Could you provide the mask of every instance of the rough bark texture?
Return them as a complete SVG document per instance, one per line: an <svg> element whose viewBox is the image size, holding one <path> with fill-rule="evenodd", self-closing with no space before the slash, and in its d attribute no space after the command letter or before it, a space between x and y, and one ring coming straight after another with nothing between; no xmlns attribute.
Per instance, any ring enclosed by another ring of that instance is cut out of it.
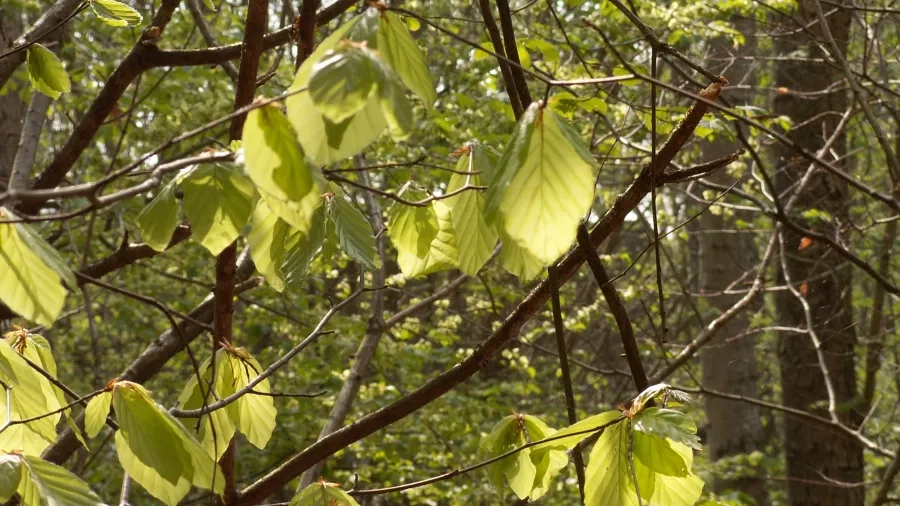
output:
<svg viewBox="0 0 900 506"><path fill-rule="evenodd" d="M801 236L785 231L786 265L790 279L801 293L805 292L810 306L812 323L822 345L841 418L847 423L858 417L851 403L856 393L854 354L855 336L851 303L851 269L848 263L824 245L813 244L801 249ZM862 451L858 444L840 433L787 416L784 430L789 504L800 506L843 506L864 503L864 487L830 484L829 480L858 485L863 481ZM825 382L810 335L795 333L781 333L778 350L784 405L821 413L827 400ZM840 116L848 106L849 97L844 90L811 98L786 93L777 95L774 106L776 114L790 116L796 126L788 135L809 152L819 150L834 132ZM849 197L847 184L821 171L815 173L791 212L792 218L810 228L840 241L847 228ZM803 0L798 3L794 18L808 28L800 31L795 24L783 25L775 41L778 54L787 56L799 50L808 58L829 58L820 45L824 39L809 0ZM783 59L776 65L775 86L800 91L824 90L841 79L840 71L830 64ZM808 165L787 148L775 148L776 188L785 193L805 173ZM807 319L801 302L788 291L781 291L775 296L781 325L807 328ZM850 19L849 10L837 10L828 17L830 29L842 52L846 52ZM831 221L803 218L802 212L815 209L830 213ZM845 139L839 138L833 147L838 154L845 151ZM779 284L785 281L784 272L779 268Z"/></svg>
<svg viewBox="0 0 900 506"><path fill-rule="evenodd" d="M22 88L28 85L27 81L17 79L9 82L2 90L0 97L0 191L6 189L16 153L16 149L21 131L21 125L27 105L20 95ZM0 52L13 45L14 41L20 34L22 30L21 18L8 12L0 12Z"/></svg>
<svg viewBox="0 0 900 506"><path fill-rule="evenodd" d="M735 224L738 219L753 220L738 213L705 212L701 217L698 244L698 282L701 293L710 295L705 301L717 316L741 299L742 294L721 294L723 290L744 288L752 279L744 279L748 274L752 275L756 261L752 234L741 231ZM755 354L756 335L741 335L750 327L749 312L744 312L726 324L701 353L703 386L714 390L726 391L753 398L757 397L758 372ZM713 461L748 454L763 449L764 441L759 408L751 404L709 396L704 399L708 423L706 446ZM730 57L751 54L755 48L753 38L754 26L753 19L733 19L736 27L747 37L746 44L735 49L725 38L713 41L711 55L715 60L713 72L726 72L732 83L752 82L752 66L749 60L730 61ZM732 489L748 495L760 506L769 504L768 492L761 476L749 469L748 476L731 479L717 479L712 485L719 494ZM730 155L742 146L726 138L719 138L704 145L704 159L715 159ZM751 97L747 90L730 91L725 87L722 96L734 106L750 103ZM747 174L731 174L726 170L715 171L707 180L722 185L730 185Z"/></svg>

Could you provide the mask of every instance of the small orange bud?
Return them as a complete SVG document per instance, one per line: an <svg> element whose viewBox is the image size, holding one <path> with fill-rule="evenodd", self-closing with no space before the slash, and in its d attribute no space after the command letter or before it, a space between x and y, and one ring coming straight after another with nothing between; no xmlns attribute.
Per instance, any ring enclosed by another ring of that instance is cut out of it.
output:
<svg viewBox="0 0 900 506"><path fill-rule="evenodd" d="M803 237L800 242L798 249L799 250L803 250L807 248L813 244L813 240L811 238L807 237Z"/></svg>

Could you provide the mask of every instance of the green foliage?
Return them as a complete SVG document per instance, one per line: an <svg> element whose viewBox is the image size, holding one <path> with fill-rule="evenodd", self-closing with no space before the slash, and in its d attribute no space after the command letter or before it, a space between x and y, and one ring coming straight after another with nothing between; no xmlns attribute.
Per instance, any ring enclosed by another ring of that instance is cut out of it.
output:
<svg viewBox="0 0 900 506"><path fill-rule="evenodd" d="M196 168L180 183L184 193L184 201L185 211L192 225L192 233L213 255L217 255L237 238L243 227L248 221L252 212L254 192L252 182L235 169L223 164L212 164Z"/></svg>
<svg viewBox="0 0 900 506"><path fill-rule="evenodd" d="M168 245L178 222L178 204L175 197L176 180L165 185L149 204L145 207L137 217L136 221L145 242L156 251L163 251Z"/></svg>
<svg viewBox="0 0 900 506"><path fill-rule="evenodd" d="M567 251L575 239L576 227L590 208L594 198L595 169L591 155L580 136L569 123L551 110L538 103L533 103L522 117L498 164L496 175L491 183L486 196L486 213L489 221L498 225L503 235L546 267Z"/></svg>
<svg viewBox="0 0 900 506"><path fill-rule="evenodd" d="M82 481L78 477L67 470L34 456L9 454L0 456L0 501L6 501L17 491L23 506L105 506L99 497Z"/></svg>
<svg viewBox="0 0 900 506"><path fill-rule="evenodd" d="M27 68L29 79L36 90L54 99L59 98L61 94L71 92L71 87L69 77L57 56L41 44L33 44L27 48Z"/></svg>
<svg viewBox="0 0 900 506"><path fill-rule="evenodd" d="M115 433L116 448L120 463L127 473L152 495L170 506L177 504L187 493L192 485L222 493L224 480L218 465L191 434L163 408L154 402L144 388L132 382L119 382L114 385L112 402L120 429ZM163 441L169 444L158 444Z"/></svg>
<svg viewBox="0 0 900 506"><path fill-rule="evenodd" d="M117 27L134 26L140 25L143 18L138 12L129 6L116 0L90 0L90 4L93 10L100 20L109 25ZM207 2L210 0L203 0Z"/></svg>
<svg viewBox="0 0 900 506"><path fill-rule="evenodd" d="M371 226L362 213L339 194L328 199L331 219L334 225L334 230L342 249L349 257L370 269L377 269L382 264L376 253L375 240ZM315 246L315 240L311 245Z"/></svg>
<svg viewBox="0 0 900 506"><path fill-rule="evenodd" d="M484 197L479 191L467 190L444 200L449 208L451 221L457 244L459 269L471 276L475 276L492 255L499 236L493 226L488 224L484 217ZM455 173L451 177L447 187L447 192L452 193L468 186L472 187L481 185L483 180L488 180L492 172L490 161L481 146L473 143L468 148L457 164Z"/></svg>
<svg viewBox="0 0 900 506"><path fill-rule="evenodd" d="M0 413L3 413L4 423L25 420L30 422L10 425L0 425L3 429L0 433L0 452L17 452L27 455L39 456L56 438L56 426L62 415L57 411L64 405L49 380L30 366L23 356L39 366L43 365L38 351L27 340L22 340L19 332L10 332L0 343L0 359L6 365L8 385L13 388L0 397Z"/></svg>
<svg viewBox="0 0 900 506"><path fill-rule="evenodd" d="M360 506L350 495L339 488L339 484L325 482L324 479L310 485L294 496L290 502L289 506Z"/></svg>

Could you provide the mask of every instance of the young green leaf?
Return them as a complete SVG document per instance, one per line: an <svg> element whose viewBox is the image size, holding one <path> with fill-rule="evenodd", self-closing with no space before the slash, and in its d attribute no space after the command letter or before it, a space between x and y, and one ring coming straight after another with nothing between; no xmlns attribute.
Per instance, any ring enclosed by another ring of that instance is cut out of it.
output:
<svg viewBox="0 0 900 506"><path fill-rule="evenodd" d="M433 207L429 205L421 206L412 206L399 202L394 202L388 212L388 221L387 228L391 238L399 252L408 252L417 257L424 257L429 251L431 243L438 234L439 227L436 213ZM425 199L429 196L424 190L416 186L411 182L407 182L398 193L398 196L409 201L416 201Z"/></svg>
<svg viewBox="0 0 900 506"><path fill-rule="evenodd" d="M195 438L163 408L154 402L140 385L129 382L118 382L113 389L113 406L116 412L119 429L116 433L116 447L120 463L134 480L143 486L151 495L173 506L187 493L191 484L220 493L224 485L224 479L218 466ZM159 441L166 441L170 444L160 445Z"/></svg>
<svg viewBox="0 0 900 506"><path fill-rule="evenodd" d="M224 349L216 351L215 381L211 381L212 370L209 357L199 366L199 373L202 378L204 388L201 389L196 374L192 374L178 400L181 409L198 409L211 403L218 399L229 396L235 392L235 380L231 364ZM198 440L209 455L218 461L227 448L235 432L233 405L223 408L201 416L198 424L192 420L187 426L194 428L199 424Z"/></svg>
<svg viewBox="0 0 900 506"><path fill-rule="evenodd" d="M697 427L691 418L681 412L673 410L653 407L644 410L634 417L634 430L658 436L687 446L694 449L700 449L699 437L696 436Z"/></svg>
<svg viewBox="0 0 900 506"><path fill-rule="evenodd" d="M54 99L58 98L62 93L71 91L70 80L58 57L50 50L40 44L33 44L27 48L27 70L30 81L36 90Z"/></svg>
<svg viewBox="0 0 900 506"><path fill-rule="evenodd" d="M91 6L95 13L102 21L111 26L121 27L130 26L138 26L142 21L142 16L135 10L129 6L116 0L91 0Z"/></svg>
<svg viewBox="0 0 900 506"><path fill-rule="evenodd" d="M486 198L488 220L498 224L504 234L545 265L549 265L567 251L575 239L576 228L593 203L595 168L589 151L581 138L565 120L539 103L533 103L523 116L499 164L495 178L491 183Z"/></svg>
<svg viewBox="0 0 900 506"><path fill-rule="evenodd" d="M276 107L268 106L255 109L249 113L243 129L244 158L248 173L271 211L300 232L306 232L309 228L314 210L321 204L320 189L296 141L289 122Z"/></svg>
<svg viewBox="0 0 900 506"><path fill-rule="evenodd" d="M281 268L285 258L285 242L290 232L290 226L270 210L263 199L258 200L251 219L252 229L248 237L251 255L258 271L263 274L269 285L278 292L282 292L284 288L284 275Z"/></svg>
<svg viewBox="0 0 900 506"><path fill-rule="evenodd" d="M628 423L626 422L614 425L606 429L595 444L591 452L586 471L585 496L585 506L635 506L639 505L627 454ZM641 483L642 495L647 493Z"/></svg>
<svg viewBox="0 0 900 506"><path fill-rule="evenodd" d="M267 444L275 427L277 411L274 405L273 397L265 395L259 395L270 393L270 385L267 378L254 386L253 390L261 394L250 393L242 396L233 403L236 407L232 415L237 429L246 436L249 442L258 448L263 449ZM229 362L234 379L234 390L240 390L259 375L263 370L258 361L242 348L236 348L234 353L229 353Z"/></svg>
<svg viewBox="0 0 900 506"><path fill-rule="evenodd" d="M0 342L0 357L9 366L16 381L9 395L0 395L0 411L5 419L8 414L10 420L21 420L37 418L29 422L9 426L0 432L0 451L7 452L18 451L26 455L39 455L52 443L56 441L56 426L62 416L58 411L63 405L60 401L60 397L55 394L54 388L46 378L35 370L23 359L18 346L14 348L6 338ZM30 349L29 353L33 357L38 354Z"/></svg>
<svg viewBox="0 0 900 506"><path fill-rule="evenodd" d="M453 268L457 266L458 250L456 242L456 234L452 222L450 209L443 201L433 201L431 205L434 215L437 219L438 231L428 246L427 252L423 255L417 254L410 250L398 250L398 263L404 275L410 278Z"/></svg>
<svg viewBox="0 0 900 506"><path fill-rule="evenodd" d="M178 205L175 195L175 182L173 181L163 187L153 199L141 212L137 217L136 221L144 241L154 250L160 252L166 249L171 239L173 233L178 223Z"/></svg>
<svg viewBox="0 0 900 506"><path fill-rule="evenodd" d="M74 289L77 285L75 275L62 255L29 226L24 223L16 223L15 225L20 237L31 250L49 267L55 271L70 289Z"/></svg>
<svg viewBox="0 0 900 506"><path fill-rule="evenodd" d="M296 232L289 237L286 242L286 256L282 271L284 272L286 285L293 289L299 289L311 263L321 250L326 236L326 230L329 225L329 219L326 215L325 206L319 206L313 215L311 225L307 233Z"/></svg>
<svg viewBox="0 0 900 506"><path fill-rule="evenodd" d="M543 272L544 268L544 264L516 242L507 236L500 230L499 236L503 244L500 255L501 266L510 273L520 278L521 282L527 282L533 280Z"/></svg>
<svg viewBox="0 0 900 506"><path fill-rule="evenodd" d="M600 427L607 427L611 424L623 419L622 413L615 411L608 411L587 418L565 428L558 430L552 434L553 439L544 443L537 444L533 449L535 451L542 451L548 449L558 448L571 449L583 440L598 432Z"/></svg>
<svg viewBox="0 0 900 506"><path fill-rule="evenodd" d="M198 169L181 183L184 194L185 211L191 223L193 233L205 248L216 256L237 238L241 230L250 218L254 194L253 186L249 180L237 171L223 164L211 164Z"/></svg>
<svg viewBox="0 0 900 506"><path fill-rule="evenodd" d="M689 475L692 458L692 454L688 460L683 459L681 454L673 449L673 444L679 444L654 435L638 431L635 422L635 429L633 433L633 455L652 471L661 474L669 476L684 477Z"/></svg>
<svg viewBox="0 0 900 506"><path fill-rule="evenodd" d="M380 13L377 37L377 50L389 67L397 74L404 85L420 98L427 108L431 108L437 98L435 88L428 69L424 56L400 18L392 12L385 11Z"/></svg>
<svg viewBox="0 0 900 506"><path fill-rule="evenodd" d="M22 475L22 459L19 455L9 454L4 455L0 455L0 503L5 503L17 492Z"/></svg>
<svg viewBox="0 0 900 506"><path fill-rule="evenodd" d="M91 399L85 409L84 427L87 437L91 438L95 437L106 423L107 418L109 414L112 400L112 391L105 391Z"/></svg>
<svg viewBox="0 0 900 506"><path fill-rule="evenodd" d="M564 450L556 448L537 453L533 452L533 447L528 447L508 456L488 467L489 477L497 490L503 490L505 481L520 499L528 498L536 500L549 490L550 482L566 464L568 460ZM512 415L505 418L495 425L490 435L484 438L480 445L481 454L487 458L497 457L527 443L540 440L554 433L554 430L537 418L527 415Z"/></svg>
<svg viewBox="0 0 900 506"><path fill-rule="evenodd" d="M664 383L660 383L648 387L637 396L632 403L632 411L636 413L640 412L649 401L664 395L670 391L670 386Z"/></svg>
<svg viewBox="0 0 900 506"><path fill-rule="evenodd" d="M342 249L349 257L371 270L377 269L381 264L376 251L374 235L370 224L363 214L354 206L340 195L336 195L330 199L331 209L331 215L335 231Z"/></svg>
<svg viewBox="0 0 900 506"><path fill-rule="evenodd" d="M27 476L23 478L32 482L32 487L26 487L39 492L39 496L32 499L31 493L20 494L23 498L23 506L63 505L70 506L105 506L101 499L82 481L75 475L63 468L34 456L23 456L23 462Z"/></svg>
<svg viewBox="0 0 900 506"><path fill-rule="evenodd" d="M359 506L359 504L348 494L339 488L338 484L326 482L320 479L319 481L310 485L295 495L290 502L288 506Z"/></svg>
<svg viewBox="0 0 900 506"><path fill-rule="evenodd" d="M415 124L413 116L412 106L406 96L405 91L394 74L388 74L379 88L379 103L393 139L397 141L405 140L412 134Z"/></svg>
<svg viewBox="0 0 900 506"><path fill-rule="evenodd" d="M478 190L467 190L444 201L450 209L451 222L455 231L458 250L458 262L461 271L474 277L491 256L498 239L498 235L494 226L488 224L484 217L484 195ZM469 175L455 173L448 182L447 192L450 193L466 186L480 186L484 179L479 175L491 173L490 163L481 146L473 143L469 147L469 152L459 160L455 169L460 172L469 172Z"/></svg>
<svg viewBox="0 0 900 506"><path fill-rule="evenodd" d="M385 75L377 58L370 49L345 44L325 54L323 58L314 65L308 84L310 98L325 118L334 123L339 123L352 117L363 108L370 98L382 85L385 79Z"/></svg>

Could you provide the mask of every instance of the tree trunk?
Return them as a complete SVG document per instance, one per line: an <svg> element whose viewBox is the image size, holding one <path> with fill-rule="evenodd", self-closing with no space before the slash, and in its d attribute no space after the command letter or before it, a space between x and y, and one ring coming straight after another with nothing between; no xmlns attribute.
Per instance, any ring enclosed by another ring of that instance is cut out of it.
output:
<svg viewBox="0 0 900 506"><path fill-rule="evenodd" d="M799 293L804 293L810 308L808 316L800 300L789 291L777 291L776 303L781 326L808 328L807 315L822 346L839 413L844 423L859 419L851 404L856 395L855 366L855 337L852 313L852 273L848 263L824 245L810 244L797 234L785 231L784 235L785 261L778 269L779 284L789 279ZM820 48L825 39L809 0L798 2L794 20L807 27L801 31L795 23L782 25L775 38L778 54L785 58L776 64L774 85L781 89L774 103L775 114L790 116L795 126L788 135L800 146L811 152L817 152L835 131L838 121L848 106L848 94L840 90L813 97L798 97L792 91L824 91L841 79L841 72L829 63L817 63L809 59L828 59L828 54ZM862 449L853 440L836 432L787 415L784 428L788 495L790 504L798 506L831 506L860 505L864 502ZM783 402L787 406L823 414L828 399L825 380L811 336L806 333L785 333L779 336L779 356ZM835 238L839 243L848 226L849 198L847 184L820 170L813 174L788 215L799 224ZM810 166L785 145L775 148L776 188L784 200L793 194L794 186ZM846 53L851 11L839 9L828 17L829 28L842 52ZM841 135L834 144L833 151L840 155L846 151L845 140ZM829 218L804 218L803 213L812 210L824 211Z"/></svg>
<svg viewBox="0 0 900 506"><path fill-rule="evenodd" d="M22 122L26 108L26 103L22 100L21 92L24 87L29 86L28 82L17 79L8 81L2 88L0 96L0 191L6 190L16 153L16 146L18 145ZM0 53L11 47L22 31L22 25L20 17L16 14L0 8Z"/></svg>
<svg viewBox="0 0 900 506"><path fill-rule="evenodd" d="M708 211L701 216L698 246L698 282L701 293L708 295L706 302L718 314L734 305L743 294L723 295L722 290L745 288L742 278L753 271L756 258L752 234L741 231L736 222L740 218L753 219L740 213L726 214L721 208ZM744 312L725 325L701 353L703 385L708 388L754 398L758 397L757 385L758 372L755 354L755 335L741 335L750 327L749 312ZM763 450L764 440L758 406L709 396L705 400L707 420L707 445L710 459L715 461ZM734 27L746 36L745 44L733 48L730 39L721 38L711 42L712 70L726 72L731 83L751 82L752 65L749 60L731 60L730 56L752 55L755 48L753 19L735 17ZM733 467L742 471L745 476L732 479L717 479L712 486L718 494L735 491L753 498L758 506L769 505L768 493L760 469L753 469L743 462ZM730 155L742 146L737 142L721 137L703 146L704 158L711 160ZM732 106L750 105L750 94L745 90L726 90L722 93ZM718 170L706 180L729 187L737 178L726 170Z"/></svg>

